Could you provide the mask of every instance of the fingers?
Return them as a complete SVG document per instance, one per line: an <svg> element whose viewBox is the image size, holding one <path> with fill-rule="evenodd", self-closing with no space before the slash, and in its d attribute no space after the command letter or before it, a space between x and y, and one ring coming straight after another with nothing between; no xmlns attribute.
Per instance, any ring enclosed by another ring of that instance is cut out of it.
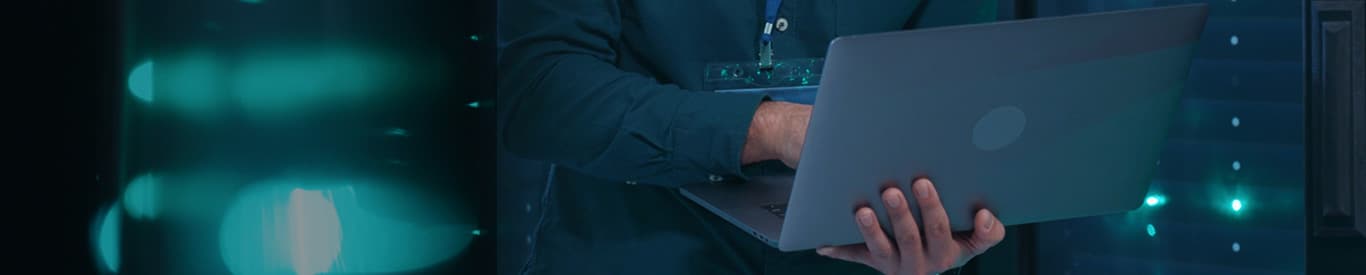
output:
<svg viewBox="0 0 1366 275"><path fill-rule="evenodd" d="M964 247L963 256L964 260L981 254L1004 239L1005 230L999 219L992 214L989 210L983 209L978 211L975 216L974 231L969 239L962 241L962 246Z"/></svg>
<svg viewBox="0 0 1366 275"><path fill-rule="evenodd" d="M919 227L909 208L905 195L901 192L899 188L894 187L883 190L882 198L892 224L894 235L902 262L905 263L910 260L919 259L924 252Z"/></svg>
<svg viewBox="0 0 1366 275"><path fill-rule="evenodd" d="M921 222L917 222L905 194L898 188L894 187L883 190L881 196L895 235L895 246L881 227L874 211L868 207L860 207L854 212L855 220L866 243L834 247L823 247L817 250L818 254L828 257L867 265L885 273L908 271L901 268L911 268L920 272L934 272L947 270L958 266L1002 241L1006 231L1000 220L989 210L980 210L975 214L973 231L970 237L953 236L947 213L932 183L926 179L918 179L911 185L922 216Z"/></svg>
<svg viewBox="0 0 1366 275"><path fill-rule="evenodd" d="M927 179L922 178L914 181L913 186L914 192L921 211L927 255L926 262L937 269L941 270L953 267L961 253L957 248L958 244L952 236L948 216L932 183Z"/></svg>
<svg viewBox="0 0 1366 275"><path fill-rule="evenodd" d="M861 207L855 213L855 217L856 221L865 241L865 245L873 264L880 266L899 260L891 242L881 227L873 210L867 207Z"/></svg>
<svg viewBox="0 0 1366 275"><path fill-rule="evenodd" d="M855 220L864 239L865 243L835 247L823 247L818 249L817 253L824 256L846 261L861 263L885 273L895 270L899 260L891 242L886 235L879 224L876 216L872 209L867 207L860 207L855 213Z"/></svg>
<svg viewBox="0 0 1366 275"><path fill-rule="evenodd" d="M817 254L828 257L845 261L860 263L871 267L878 268L869 261L870 257L869 252L865 245L861 244L852 244L854 245L836 246L830 246L822 247L817 249Z"/></svg>

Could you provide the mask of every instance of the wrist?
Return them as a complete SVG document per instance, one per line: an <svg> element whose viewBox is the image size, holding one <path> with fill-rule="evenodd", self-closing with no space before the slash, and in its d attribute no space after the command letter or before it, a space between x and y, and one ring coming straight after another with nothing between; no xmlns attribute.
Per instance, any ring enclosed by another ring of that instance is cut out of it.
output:
<svg viewBox="0 0 1366 275"><path fill-rule="evenodd" d="M775 105L783 103L770 101L760 103L754 114L751 121L742 154L742 164L748 164L756 162L775 159L779 159L777 147L779 142L776 138L780 136L775 132L778 122Z"/></svg>

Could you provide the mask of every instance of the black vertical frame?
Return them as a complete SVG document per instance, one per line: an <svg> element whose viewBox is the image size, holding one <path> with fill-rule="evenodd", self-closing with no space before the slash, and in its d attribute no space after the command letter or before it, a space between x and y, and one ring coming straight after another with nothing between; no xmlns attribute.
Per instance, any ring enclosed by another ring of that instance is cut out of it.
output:
<svg viewBox="0 0 1366 275"><path fill-rule="evenodd" d="M1304 2L1305 18L1305 48L1306 172L1306 273L1311 274L1355 274L1366 271L1366 264L1359 260L1366 255L1366 66L1366 41L1366 0L1308 0Z"/></svg>

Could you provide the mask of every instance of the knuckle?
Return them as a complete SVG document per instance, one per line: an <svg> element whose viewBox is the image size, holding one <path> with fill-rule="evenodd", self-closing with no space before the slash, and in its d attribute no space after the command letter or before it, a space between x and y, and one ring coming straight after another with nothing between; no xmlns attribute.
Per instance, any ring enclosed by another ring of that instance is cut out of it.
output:
<svg viewBox="0 0 1366 275"><path fill-rule="evenodd" d="M875 259L876 262L886 262L894 257L893 253L889 251L884 251L880 250L878 251L872 251L870 255L871 257Z"/></svg>
<svg viewBox="0 0 1366 275"><path fill-rule="evenodd" d="M906 244L918 244L920 240L919 234L913 230L899 230L895 237L899 243Z"/></svg>
<svg viewBox="0 0 1366 275"><path fill-rule="evenodd" d="M927 233L931 234L935 237L942 237L948 234L948 226L944 223L933 223L930 227Z"/></svg>
<svg viewBox="0 0 1366 275"><path fill-rule="evenodd" d="M861 228L862 232L866 234L871 235L877 234L880 229L878 225L870 223L871 224L864 224L860 223L859 227Z"/></svg>
<svg viewBox="0 0 1366 275"><path fill-rule="evenodd" d="M928 194L923 198L917 198L917 202L921 205L922 211L926 209L932 209L939 206L938 197L932 194Z"/></svg>
<svg viewBox="0 0 1366 275"><path fill-rule="evenodd" d="M931 211L944 211L945 209L937 196L930 196L926 200L926 204L925 208Z"/></svg>
<svg viewBox="0 0 1366 275"><path fill-rule="evenodd" d="M918 236L916 236L915 232L910 230L898 230L895 237L899 240L900 243L906 243L918 240Z"/></svg>

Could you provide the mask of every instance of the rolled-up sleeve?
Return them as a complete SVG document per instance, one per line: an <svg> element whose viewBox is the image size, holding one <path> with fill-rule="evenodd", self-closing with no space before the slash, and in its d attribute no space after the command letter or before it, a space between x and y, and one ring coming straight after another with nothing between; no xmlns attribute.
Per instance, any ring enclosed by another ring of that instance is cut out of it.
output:
<svg viewBox="0 0 1366 275"><path fill-rule="evenodd" d="M609 0L524 0L500 2L499 20L499 116L502 123L500 135L506 150L521 157L546 161L611 181L675 186L740 174L740 156L754 112L763 99L762 95L718 93L685 90L675 85L664 84L644 75L622 70L615 65L622 42L619 38L621 19L618 2Z"/></svg>

